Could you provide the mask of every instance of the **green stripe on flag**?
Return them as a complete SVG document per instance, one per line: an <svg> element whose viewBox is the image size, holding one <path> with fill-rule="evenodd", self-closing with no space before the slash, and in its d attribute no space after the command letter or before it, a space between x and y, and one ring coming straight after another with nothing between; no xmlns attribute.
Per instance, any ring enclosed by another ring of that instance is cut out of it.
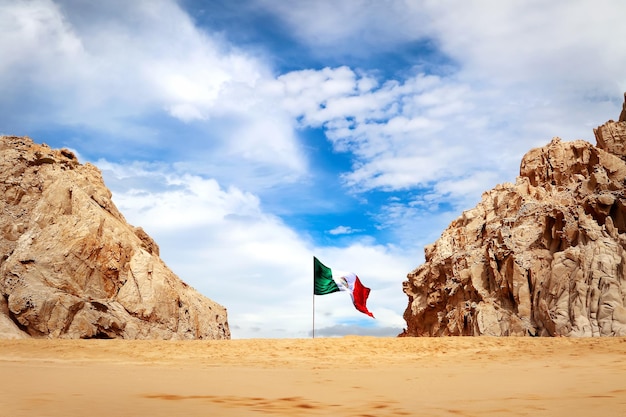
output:
<svg viewBox="0 0 626 417"><path fill-rule="evenodd" d="M335 282L332 277L332 273L331 269L322 264L315 256L314 259L314 295L324 295L339 291L341 291Z"/></svg>

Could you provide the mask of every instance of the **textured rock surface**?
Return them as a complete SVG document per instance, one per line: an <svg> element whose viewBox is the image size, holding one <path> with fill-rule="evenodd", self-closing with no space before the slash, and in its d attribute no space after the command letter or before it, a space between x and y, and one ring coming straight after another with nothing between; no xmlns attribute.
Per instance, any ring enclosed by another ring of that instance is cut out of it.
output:
<svg viewBox="0 0 626 417"><path fill-rule="evenodd" d="M555 137L547 146L532 150L523 157L517 182L499 185L483 194L481 202L474 208L465 212L445 230L439 240L425 248L426 262L410 273L402 286L410 301L404 315L408 327L401 336L436 336L453 335L626 336L626 197L624 193L626 177L626 123L609 121L595 130L597 146L581 140L566 143Z"/></svg>
<svg viewBox="0 0 626 417"><path fill-rule="evenodd" d="M203 296L180 280L160 259L158 246L142 229L130 226L115 206L97 168L89 164L81 165L69 150L51 150L47 145L35 145L29 138L2 136L0 143L0 338L115 338L138 339L223 339L231 337L225 308Z"/></svg>

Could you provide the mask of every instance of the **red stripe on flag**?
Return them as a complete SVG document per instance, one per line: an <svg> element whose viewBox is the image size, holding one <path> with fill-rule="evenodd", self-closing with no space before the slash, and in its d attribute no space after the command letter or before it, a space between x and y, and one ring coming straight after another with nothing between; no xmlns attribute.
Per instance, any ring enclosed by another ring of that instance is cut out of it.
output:
<svg viewBox="0 0 626 417"><path fill-rule="evenodd" d="M373 318L374 318L373 314L367 309L366 304L368 297L370 293L370 288L363 286L357 275L354 283L353 298L353 303L356 309L361 312Z"/></svg>

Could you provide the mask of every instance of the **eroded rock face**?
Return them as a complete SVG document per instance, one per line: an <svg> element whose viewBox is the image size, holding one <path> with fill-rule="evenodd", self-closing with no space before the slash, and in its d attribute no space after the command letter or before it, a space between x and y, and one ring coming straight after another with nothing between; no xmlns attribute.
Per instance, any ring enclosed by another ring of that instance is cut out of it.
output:
<svg viewBox="0 0 626 417"><path fill-rule="evenodd" d="M609 121L595 130L597 146L581 140L566 143L555 137L547 146L532 150L523 157L517 182L502 184L483 194L481 202L474 208L465 212L445 230L439 240L425 248L426 263L409 273L402 287L410 300L404 315L408 327L401 336L482 335L505 336L626 336L626 197L624 193L626 177L626 122Z"/></svg>
<svg viewBox="0 0 626 417"><path fill-rule="evenodd" d="M140 228L130 226L112 202L110 191L105 187L99 170L91 164L81 165L72 152L35 144L29 138L2 136L0 143L0 338L38 337L43 338L200 339L230 339L226 309L205 297L179 279L160 259L158 245Z"/></svg>

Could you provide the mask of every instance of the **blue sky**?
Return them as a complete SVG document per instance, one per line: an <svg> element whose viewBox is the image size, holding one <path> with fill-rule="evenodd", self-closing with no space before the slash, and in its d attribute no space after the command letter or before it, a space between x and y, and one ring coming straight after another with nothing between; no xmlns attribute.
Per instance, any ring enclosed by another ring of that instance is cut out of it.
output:
<svg viewBox="0 0 626 417"><path fill-rule="evenodd" d="M593 143L593 128L618 115L626 86L625 5L621 0L574 1L424 1L318 0L285 2L268 0L219 1L151 0L88 2L77 0L0 1L0 134L27 135L54 148L67 147L100 169L118 207L132 225L141 226L160 244L162 258L175 273L202 293L227 307L233 337L309 337L312 323L312 255L334 269L354 271L372 291L368 305L376 321L354 310L346 293L315 297L317 336L352 334L395 336L404 326L402 315L408 301L401 288L407 273L424 262L423 246L435 241L449 223L480 200L481 193L499 183L515 181L523 154L559 135L563 140L585 139Z"/></svg>

